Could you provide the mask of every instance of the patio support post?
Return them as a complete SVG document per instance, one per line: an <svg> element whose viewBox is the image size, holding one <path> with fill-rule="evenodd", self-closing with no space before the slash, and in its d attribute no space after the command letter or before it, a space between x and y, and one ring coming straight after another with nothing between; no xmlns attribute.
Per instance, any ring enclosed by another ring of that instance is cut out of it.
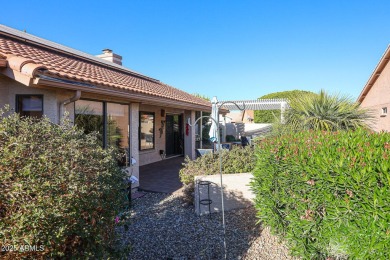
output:
<svg viewBox="0 0 390 260"><path fill-rule="evenodd" d="M287 106L287 103L285 102L281 102L281 117L280 119L282 124L286 123L285 122L284 114Z"/></svg>
<svg viewBox="0 0 390 260"><path fill-rule="evenodd" d="M196 157L196 153L195 152L196 146L196 142L195 138L196 136L196 132L194 128L189 127L190 146L190 157L193 161ZM196 112L192 110L190 113L190 118L191 122L195 121L196 117Z"/></svg>
<svg viewBox="0 0 390 260"><path fill-rule="evenodd" d="M195 129L194 129L191 127L189 127L188 132L188 136L186 132L184 136L184 154L188 156L191 160L195 159L195 151L196 147L195 134ZM195 121L195 111L191 110L191 111L186 110L184 114L184 117L185 121L183 122L191 122Z"/></svg>
<svg viewBox="0 0 390 260"><path fill-rule="evenodd" d="M203 147L203 111L200 111L200 149L204 148Z"/></svg>
<svg viewBox="0 0 390 260"><path fill-rule="evenodd" d="M130 126L129 133L131 145L130 148L131 149L130 153L132 157L136 160L136 164L130 167L132 167L132 175L138 178L139 182L133 185L133 188L138 187L142 179L139 178L139 142L138 132L139 128L139 103L131 103L130 106Z"/></svg>

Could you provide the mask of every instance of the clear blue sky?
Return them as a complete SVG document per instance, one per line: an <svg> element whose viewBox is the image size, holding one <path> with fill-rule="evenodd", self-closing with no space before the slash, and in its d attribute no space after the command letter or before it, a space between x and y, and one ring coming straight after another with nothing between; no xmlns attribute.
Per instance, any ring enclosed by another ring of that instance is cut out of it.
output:
<svg viewBox="0 0 390 260"><path fill-rule="evenodd" d="M102 49L109 48L123 56L124 66L191 93L198 93L211 97L215 95L221 100L253 99L272 92L297 89L317 91L321 89L357 97L371 74L390 41L390 1L329 0L325 1L309 1L183 0L73 1L39 1L25 0L21 1L3 1L1 5L0 23L47 39L91 54L100 54Z"/></svg>

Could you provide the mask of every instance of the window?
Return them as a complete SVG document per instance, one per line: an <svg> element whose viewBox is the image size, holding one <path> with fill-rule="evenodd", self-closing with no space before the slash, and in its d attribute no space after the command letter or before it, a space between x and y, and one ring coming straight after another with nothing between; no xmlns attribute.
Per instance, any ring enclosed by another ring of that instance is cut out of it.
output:
<svg viewBox="0 0 390 260"><path fill-rule="evenodd" d="M92 101L86 100L79 100L75 102L75 125L83 129L86 134L93 132L97 132L98 133L97 137L100 145L103 146L104 142L103 136L104 126L103 106L103 102Z"/></svg>
<svg viewBox="0 0 390 260"><path fill-rule="evenodd" d="M75 102L75 125L84 130L85 134L96 132L99 144L104 148L111 147L115 148L126 153L128 155L119 159L118 164L123 167L129 160L130 153L128 149L130 145L129 140L129 106L130 105L98 101L84 100L79 100Z"/></svg>
<svg viewBox="0 0 390 260"><path fill-rule="evenodd" d="M107 146L111 147L122 148L129 148L129 106L120 104L112 103L107 103Z"/></svg>
<svg viewBox="0 0 390 260"><path fill-rule="evenodd" d="M16 112L17 112L22 116L27 116L31 117L40 118L43 116L43 95L16 95Z"/></svg>
<svg viewBox="0 0 390 260"><path fill-rule="evenodd" d="M387 114L387 107L383 107L381 110L381 117L385 117Z"/></svg>
<svg viewBox="0 0 390 260"><path fill-rule="evenodd" d="M140 122L139 145L139 149L142 150L153 149L154 147L154 138L155 118L155 114L150 112L140 112Z"/></svg>

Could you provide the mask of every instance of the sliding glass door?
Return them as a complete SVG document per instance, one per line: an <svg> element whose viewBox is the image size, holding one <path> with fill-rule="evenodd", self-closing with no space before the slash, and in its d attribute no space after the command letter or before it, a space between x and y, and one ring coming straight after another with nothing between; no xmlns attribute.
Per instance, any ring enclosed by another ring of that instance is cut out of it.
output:
<svg viewBox="0 0 390 260"><path fill-rule="evenodd" d="M75 123L79 128L83 129L86 134L90 133L95 132L97 133L98 141L101 146L104 146L104 106L103 102L84 100L79 100L75 102Z"/></svg>
<svg viewBox="0 0 390 260"><path fill-rule="evenodd" d="M125 148L129 147L129 109L128 105L125 105L113 103L107 103L107 144L108 147Z"/></svg>
<svg viewBox="0 0 390 260"><path fill-rule="evenodd" d="M98 141L102 147L114 147L120 149L129 149L129 105L97 101L85 100L79 100L75 102L75 125L83 129L86 134L93 132L98 132Z"/></svg>

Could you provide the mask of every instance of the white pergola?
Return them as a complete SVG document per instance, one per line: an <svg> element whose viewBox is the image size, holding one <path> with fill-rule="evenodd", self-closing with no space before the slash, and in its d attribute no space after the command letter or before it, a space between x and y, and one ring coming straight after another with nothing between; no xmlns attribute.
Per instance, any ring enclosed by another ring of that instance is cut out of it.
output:
<svg viewBox="0 0 390 260"><path fill-rule="evenodd" d="M238 110L237 106L234 104L237 104L240 108L244 107L243 111L244 110L275 110L279 109L283 112L284 109L288 108L288 100L286 99L259 99L257 100L248 100L226 101L217 101L217 105L221 103L220 107L229 110L229 111L234 110Z"/></svg>
<svg viewBox="0 0 390 260"><path fill-rule="evenodd" d="M211 100L212 106L212 111L211 115L218 123L219 119L219 110L223 109L231 111L234 110L242 110L240 111L249 110L276 110L281 109L281 122L285 121L284 120L284 111L289 108L288 101L287 99L269 99L247 100L221 101L217 101L217 97L213 97L212 102ZM212 129L216 132L212 135L217 138L217 127ZM224 135L222 137L224 140Z"/></svg>
<svg viewBox="0 0 390 260"><path fill-rule="evenodd" d="M289 108L288 101L287 99L259 99L257 100L252 100L230 101L217 101L217 105L220 104L222 105L218 106L223 109L226 109L230 111L235 110L276 110L280 109L281 111L281 121L285 120L284 119L283 117L285 109ZM237 106L238 104L239 108Z"/></svg>

